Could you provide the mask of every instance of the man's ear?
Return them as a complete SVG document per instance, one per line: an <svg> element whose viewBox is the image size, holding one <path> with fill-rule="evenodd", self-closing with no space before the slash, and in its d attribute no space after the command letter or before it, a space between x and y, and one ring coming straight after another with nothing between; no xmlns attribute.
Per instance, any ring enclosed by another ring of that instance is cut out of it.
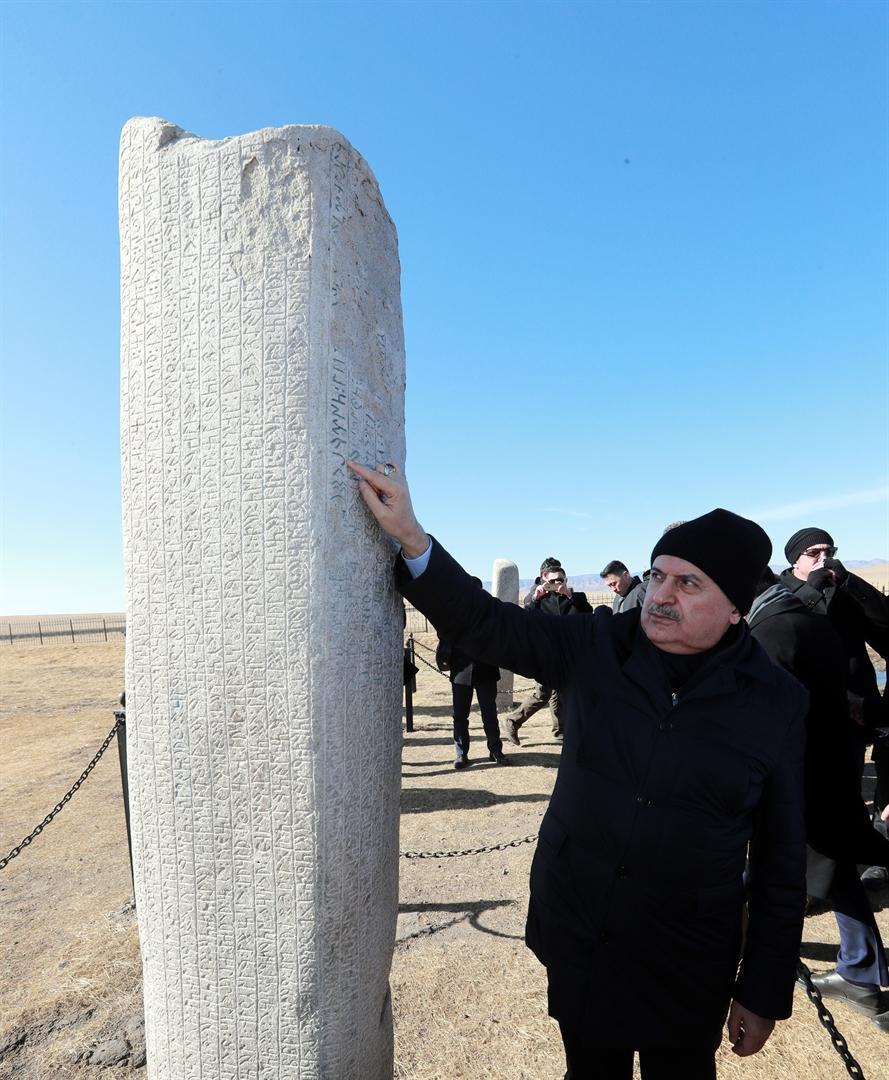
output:
<svg viewBox="0 0 889 1080"><path fill-rule="evenodd" d="M729 615L729 619L730 625L734 625L738 624L741 620L742 616L737 608L733 608Z"/></svg>

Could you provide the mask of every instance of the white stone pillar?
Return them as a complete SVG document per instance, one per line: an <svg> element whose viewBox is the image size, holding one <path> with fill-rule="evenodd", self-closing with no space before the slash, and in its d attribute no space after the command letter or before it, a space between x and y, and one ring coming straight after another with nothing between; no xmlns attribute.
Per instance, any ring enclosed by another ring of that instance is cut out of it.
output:
<svg viewBox="0 0 889 1080"><path fill-rule="evenodd" d="M402 635L400 602L392 589L391 550L372 525L344 466L347 455L369 464L404 463L404 364L396 232L368 165L338 132L323 127L287 127L208 142L159 119L139 118L122 130L120 173L123 493L127 590L126 688L136 897L144 971L148 1072L151 1080L274 1080L390 1078L393 1066L388 978L397 912Z"/></svg>
<svg viewBox="0 0 889 1080"><path fill-rule="evenodd" d="M510 560L499 558L494 561L492 573L492 595L505 602L518 604L519 588L519 574L517 564ZM511 710L513 706L513 693L514 677L513 673L501 669L501 677L498 683L497 696L497 706L498 714L502 714Z"/></svg>

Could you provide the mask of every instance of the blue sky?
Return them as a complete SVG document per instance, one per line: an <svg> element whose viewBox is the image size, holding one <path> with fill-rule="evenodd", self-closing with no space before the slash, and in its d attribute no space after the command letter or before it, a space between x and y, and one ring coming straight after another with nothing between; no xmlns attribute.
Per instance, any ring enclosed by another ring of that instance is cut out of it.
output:
<svg viewBox="0 0 889 1080"><path fill-rule="evenodd" d="M889 530L889 5L879 2L449 3L5 3L0 9L0 95L4 136L0 181L0 290L2 521L0 612L6 614L123 609L119 486L117 157L120 128L132 115L158 115L209 139L287 123L322 123L340 129L372 166L399 232L408 373L408 469L419 517L474 573L488 579L494 557L514 558L525 578L551 553L576 572L596 571L615 556L641 570L664 523L724 506L759 518L779 548L803 524L828 527L847 559L887 558Z"/></svg>

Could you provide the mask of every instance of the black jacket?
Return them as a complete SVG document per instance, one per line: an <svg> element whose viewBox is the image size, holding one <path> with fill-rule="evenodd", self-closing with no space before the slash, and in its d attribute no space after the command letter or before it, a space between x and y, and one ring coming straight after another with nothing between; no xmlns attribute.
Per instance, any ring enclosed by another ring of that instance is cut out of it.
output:
<svg viewBox="0 0 889 1080"><path fill-rule="evenodd" d="M805 606L816 614L827 615L840 638L848 666L848 689L868 701L872 711L878 698L878 689L874 669L866 648L867 643L883 658L889 658L889 599L873 586L850 572L842 585L829 587L822 592L795 577L791 567L780 574L780 580Z"/></svg>
<svg viewBox="0 0 889 1080"><path fill-rule="evenodd" d="M615 619L607 609L582 618L553 619L500 602L482 592L439 545L434 544L427 570L414 581L401 560L397 561L397 587L441 630L475 655L562 691L565 738L557 778L533 862L526 941L548 969L550 1014L610 1043L675 1045L717 1038L731 997L762 1016L780 1018L790 1014L805 900L805 839L802 809L802 756L807 695L799 683L771 664L742 623L728 646L673 695L657 650L642 631L637 611ZM749 922L740 973L744 868L750 840Z"/></svg>
<svg viewBox="0 0 889 1080"><path fill-rule="evenodd" d="M500 678L500 670L492 665L476 661L455 647L446 639L440 637L436 652L436 664L440 670L447 670L451 684L470 686L474 687L486 683L497 682Z"/></svg>
<svg viewBox="0 0 889 1080"><path fill-rule="evenodd" d="M860 769L846 693L847 666L842 644L830 621L814 615L801 600L781 585L775 585L755 600L748 619L750 632L774 662L797 678L810 693L810 706L806 720L805 795L807 841L813 848L832 859L887 866L889 843L873 829L860 791Z"/></svg>
<svg viewBox="0 0 889 1080"><path fill-rule="evenodd" d="M534 591L533 589L524 597L523 606L526 610L538 610L546 614L557 615L589 614L593 611L584 592L574 592L569 596L551 592L544 594L540 599L534 599Z"/></svg>

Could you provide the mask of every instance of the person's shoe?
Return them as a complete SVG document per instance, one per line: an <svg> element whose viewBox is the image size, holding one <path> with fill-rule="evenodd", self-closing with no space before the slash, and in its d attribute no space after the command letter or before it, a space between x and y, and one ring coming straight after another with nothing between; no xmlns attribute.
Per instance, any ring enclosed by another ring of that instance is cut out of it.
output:
<svg viewBox="0 0 889 1080"><path fill-rule="evenodd" d="M493 751L489 753L489 759L500 765L507 765L511 764L510 760L505 755L502 751L496 752Z"/></svg>
<svg viewBox="0 0 889 1080"><path fill-rule="evenodd" d="M872 1017L885 1011L888 1004L879 988L859 986L843 977L835 970L812 976L812 983L820 992L823 997L835 998Z"/></svg>
<svg viewBox="0 0 889 1080"><path fill-rule="evenodd" d="M464 755L456 756L454 763L454 770L461 770L467 768L471 763L468 757Z"/></svg>
<svg viewBox="0 0 889 1080"><path fill-rule="evenodd" d="M516 746L521 745L518 733L518 728L514 720L510 719L509 717L505 717L501 722L501 726L502 732L505 738Z"/></svg>
<svg viewBox="0 0 889 1080"><path fill-rule="evenodd" d="M805 917L811 917L823 914L832 910L832 904L828 900L809 895L806 900Z"/></svg>
<svg viewBox="0 0 889 1080"><path fill-rule="evenodd" d="M889 1035L889 1010L878 1014L872 1017L873 1022L883 1031Z"/></svg>
<svg viewBox="0 0 889 1080"><path fill-rule="evenodd" d="M861 881L865 888L872 891L878 891L889 887L889 869L879 866L871 866L861 874Z"/></svg>

